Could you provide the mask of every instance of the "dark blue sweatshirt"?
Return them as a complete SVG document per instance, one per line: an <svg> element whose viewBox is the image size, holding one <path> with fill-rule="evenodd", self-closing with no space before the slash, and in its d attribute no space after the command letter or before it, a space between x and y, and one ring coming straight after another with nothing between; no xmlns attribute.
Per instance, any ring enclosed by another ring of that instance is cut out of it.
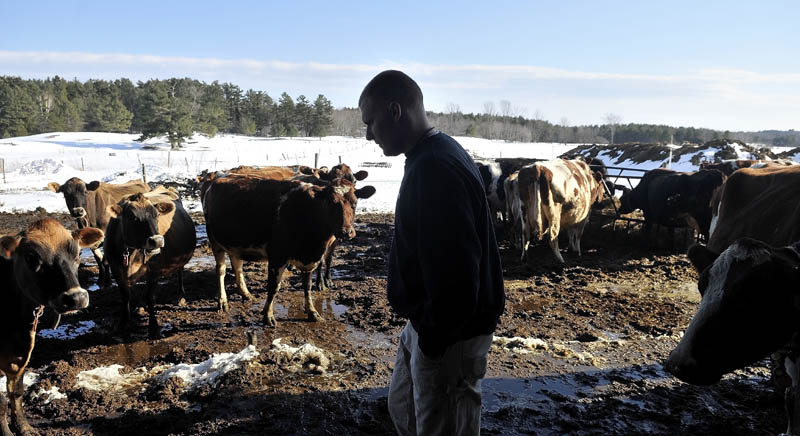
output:
<svg viewBox="0 0 800 436"><path fill-rule="evenodd" d="M406 156L405 170L395 209L395 234L389 258L387 291L390 304L397 314L410 320L419 336L419 346L427 356L441 356L447 347L458 341L493 332L503 311L505 299L500 258L484 188L474 161L454 139L442 132L421 140Z"/></svg>

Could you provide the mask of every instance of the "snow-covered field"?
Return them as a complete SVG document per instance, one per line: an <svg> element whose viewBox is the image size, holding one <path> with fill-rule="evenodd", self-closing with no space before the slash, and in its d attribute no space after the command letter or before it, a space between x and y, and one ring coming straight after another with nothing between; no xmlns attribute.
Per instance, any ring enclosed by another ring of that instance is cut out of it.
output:
<svg viewBox="0 0 800 436"><path fill-rule="evenodd" d="M141 178L143 169L148 183L194 179L202 170L221 170L243 165L313 165L318 154L318 166L332 166L342 161L357 170L366 169L370 176L362 183L376 186L377 192L373 197L359 202L359 211L380 212L393 212L403 172L404 156L386 157L375 143L362 138L342 137L307 138L263 138L221 134L211 139L198 134L189 139L181 151L171 151L164 138L154 138L142 143L134 141L139 135L89 132L46 133L45 134L0 140L0 155L5 171L0 183L0 211L29 211L41 207L49 211L67 212L63 197L44 188L50 182L64 183L68 178L76 176L88 182L94 180L116 183ZM468 137L456 137L458 141L476 158L519 157L549 159L557 157L581 144L529 143L512 143ZM616 159L613 152L602 150L596 155L608 166L649 170L664 165L669 158L639 162ZM690 160L712 160L720 148L708 147L681 156L679 160L671 163L670 168L679 171L695 171L698 167ZM740 145L732 143L738 158L747 159L751 157ZM200 205L195 199L183 202L190 211L200 211ZM800 153L792 158L800 162ZM775 152L787 151L777 146ZM638 175L642 173L624 173L628 175Z"/></svg>
<svg viewBox="0 0 800 436"><path fill-rule="evenodd" d="M141 143L134 141L139 135L89 132L70 132L45 134L0 140L0 159L4 160L5 180L0 179L0 211L29 211L40 207L53 212L67 212L63 196L44 189L49 182L64 183L68 178L76 176L88 182L94 180L117 183L142 177L142 164L148 182L155 183L196 177L202 170L220 170L242 165L314 165L315 153L319 155L318 166L332 166L342 161L357 170L366 169L370 176L362 183L376 186L377 192L373 197L359 202L359 211L393 212L403 172L404 156L386 157L375 143L362 138L340 137L308 138L261 138L232 135L219 135L213 138L197 135L191 138L181 151L172 151L163 138L155 138ZM573 144L527 143L508 143L468 137L458 137L459 142L474 155L487 158L508 157L553 158L572 148ZM190 210L201 210L198 201L189 201L184 204Z"/></svg>

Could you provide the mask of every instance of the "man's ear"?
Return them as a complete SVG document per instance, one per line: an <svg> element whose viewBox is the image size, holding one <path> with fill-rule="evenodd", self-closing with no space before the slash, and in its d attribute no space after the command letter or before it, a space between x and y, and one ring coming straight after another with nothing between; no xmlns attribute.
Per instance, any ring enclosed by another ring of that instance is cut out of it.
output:
<svg viewBox="0 0 800 436"><path fill-rule="evenodd" d="M388 106L388 110L389 110L393 120L395 121L399 121L403 114L402 113L402 109L401 105L397 102L395 101L391 101Z"/></svg>
<svg viewBox="0 0 800 436"><path fill-rule="evenodd" d="M6 259L10 259L19 244L21 237L19 236L3 236L0 240L0 257Z"/></svg>

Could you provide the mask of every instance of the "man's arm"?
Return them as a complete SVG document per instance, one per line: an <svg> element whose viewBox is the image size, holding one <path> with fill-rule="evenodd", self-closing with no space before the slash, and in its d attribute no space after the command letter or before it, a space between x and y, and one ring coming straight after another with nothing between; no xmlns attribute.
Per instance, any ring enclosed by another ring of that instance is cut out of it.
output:
<svg viewBox="0 0 800 436"><path fill-rule="evenodd" d="M482 250L476 224L475 193L470 192L471 187L467 175L442 160L433 159L420 164L414 186L417 235L416 247L426 295L423 318L418 321L419 346L425 354L431 357L442 356L446 347L458 341L463 325L471 320L476 312L480 282L480 266Z"/></svg>

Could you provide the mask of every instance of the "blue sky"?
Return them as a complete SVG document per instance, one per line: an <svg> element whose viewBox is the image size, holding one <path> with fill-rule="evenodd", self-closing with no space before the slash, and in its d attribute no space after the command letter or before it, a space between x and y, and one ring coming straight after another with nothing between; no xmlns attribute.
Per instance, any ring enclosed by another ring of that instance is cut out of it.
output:
<svg viewBox="0 0 800 436"><path fill-rule="evenodd" d="M600 123L607 112L621 115L624 122L649 122L735 130L800 129L800 1L723 2L655 1L503 1L423 2L351 1L195 2L31 1L0 1L0 74L29 78L52 76L111 79L125 77L137 80L186 76L209 82L217 79L268 92L275 97L285 90L292 96L326 94L336 106L355 106L361 88L374 74L389 67L406 71L422 85L428 109L443 110L452 103L465 112L483 112L485 102L507 100L524 116L542 115L547 120L572 124Z"/></svg>

